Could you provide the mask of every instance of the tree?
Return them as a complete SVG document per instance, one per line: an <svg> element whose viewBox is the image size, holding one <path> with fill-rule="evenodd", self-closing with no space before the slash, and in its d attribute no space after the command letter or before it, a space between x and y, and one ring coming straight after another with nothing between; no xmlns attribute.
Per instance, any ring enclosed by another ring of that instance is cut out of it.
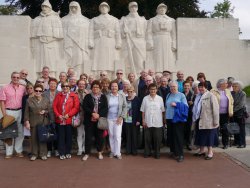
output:
<svg viewBox="0 0 250 188"><path fill-rule="evenodd" d="M168 7L168 15L176 19L178 17L206 17L207 12L199 10L199 0L174 0L176 1L170 0L135 0L138 4L139 8L139 14L144 16L148 19L156 15L156 10L157 6L161 3L165 3ZM18 7L23 10L23 15L28 15L33 18L39 15L41 9L41 5L44 0L5 0L9 3ZM98 8L100 3L105 0L85 0L86 1L78 0L74 0L80 3L82 10L82 14L88 18L92 18L99 15L99 11ZM128 3L134 0L106 0L106 2L110 5L111 9L110 14L118 18L120 18L128 13ZM69 11L69 3L73 0L50 0L53 10L57 12L60 11L60 17L67 15Z"/></svg>
<svg viewBox="0 0 250 188"><path fill-rule="evenodd" d="M233 17L234 7L231 6L231 2L229 0L225 0L221 3L217 3L215 7L214 6L214 10L211 15L212 18L231 18Z"/></svg>
<svg viewBox="0 0 250 188"><path fill-rule="evenodd" d="M0 5L0 15L13 15L17 13L17 11L16 7L12 6L4 5Z"/></svg>

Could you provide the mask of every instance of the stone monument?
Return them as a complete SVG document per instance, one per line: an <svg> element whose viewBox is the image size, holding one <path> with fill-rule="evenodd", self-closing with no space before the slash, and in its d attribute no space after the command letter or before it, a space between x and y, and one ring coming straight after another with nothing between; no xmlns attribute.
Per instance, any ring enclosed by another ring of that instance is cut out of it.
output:
<svg viewBox="0 0 250 188"><path fill-rule="evenodd" d="M61 43L63 38L63 34L62 23L58 13L54 12L51 5L48 0L45 0L41 6L42 10L39 16L34 19L31 24L31 49L34 59L36 67L36 73L40 74L44 66L49 66L51 73L50 71L51 76L55 76L55 74L58 70L58 66L60 62L60 57L62 53L61 48Z"/></svg>
<svg viewBox="0 0 250 188"><path fill-rule="evenodd" d="M72 1L69 5L69 10L70 10L68 15L62 18L63 27L64 35L64 48L65 56L64 56L67 66L72 68L76 71L78 76L85 71L86 71L83 65L89 64L89 51L88 47L89 31L89 19L85 17L81 14L81 8L78 2Z"/></svg>
<svg viewBox="0 0 250 188"><path fill-rule="evenodd" d="M176 59L176 28L175 19L171 18L166 15L167 10L167 6L162 3L158 5L157 10L157 15L149 20L148 24L147 33L147 50L151 51L151 54L149 51L148 56L149 66L152 66L147 68L154 68L156 73L157 72L161 72L164 70L176 71L176 64L175 66Z"/></svg>
<svg viewBox="0 0 250 188"><path fill-rule="evenodd" d="M121 39L119 23L118 19L108 14L109 13L110 9L109 5L105 2L104 2L99 5L99 11L102 13L98 16L93 18L90 23L90 32L89 45L90 49L93 49L92 56L92 60L93 62L92 67L92 71L98 72L104 70L109 72L110 73L114 73L116 67L115 63L118 63L119 57L119 50L121 47Z"/></svg>
<svg viewBox="0 0 250 188"><path fill-rule="evenodd" d="M122 42L122 56L121 61L125 66L125 72L128 73L132 72L133 73L137 75L139 75L140 72L145 69L146 53L146 42L145 37L146 35L147 23L146 19L142 16L139 16L138 12L138 4L135 2L130 2L128 7L130 12L127 16L122 17L120 21Z"/></svg>

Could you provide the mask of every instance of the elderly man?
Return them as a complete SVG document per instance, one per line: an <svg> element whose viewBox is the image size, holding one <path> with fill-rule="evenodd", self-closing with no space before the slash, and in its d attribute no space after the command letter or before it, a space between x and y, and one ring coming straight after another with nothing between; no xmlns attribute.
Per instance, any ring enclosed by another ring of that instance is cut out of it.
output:
<svg viewBox="0 0 250 188"><path fill-rule="evenodd" d="M184 79L184 75L183 71L178 71L177 74L177 80L176 80L178 83L178 90L179 92L183 92L184 90L183 85Z"/></svg>
<svg viewBox="0 0 250 188"><path fill-rule="evenodd" d="M100 74L100 80L101 82L104 78L108 78L108 74L107 71L101 71Z"/></svg>
<svg viewBox="0 0 250 188"><path fill-rule="evenodd" d="M20 78L19 83L25 86L28 84L33 84L27 79L28 73L29 72L25 69L22 69L20 72Z"/></svg>
<svg viewBox="0 0 250 188"><path fill-rule="evenodd" d="M11 143L6 144L6 154L5 158L8 159L12 157L13 155L13 148L15 148L16 156L19 157L23 157L23 145L22 147L24 137L23 132L23 127L21 123L22 111L22 97L24 96L25 92L25 88L24 86L19 84L20 77L20 73L14 71L11 75L11 83L6 85L1 88L0 93L0 97L1 109L3 116L8 115L14 116L17 122L18 130L18 135L19 136L14 139L12 139Z"/></svg>
<svg viewBox="0 0 250 188"><path fill-rule="evenodd" d="M115 81L119 82L118 83L118 88L119 90L123 90L123 70L122 69L118 69L116 72L116 77Z"/></svg>
<svg viewBox="0 0 250 188"><path fill-rule="evenodd" d="M140 71L144 69L144 64L146 60L146 42L145 38L147 26L147 22L146 19L138 14L138 4L135 2L130 2L128 6L129 10L129 14L126 16L122 17L120 21L121 31L121 36L124 41L123 43L122 52L123 60L126 67L125 71L128 72L133 72L138 75Z"/></svg>
<svg viewBox="0 0 250 188"><path fill-rule="evenodd" d="M148 74L148 71L145 69L140 72L140 76L136 81L135 87L135 91L139 98L140 92L140 91L146 84L146 82L145 81Z"/></svg>
<svg viewBox="0 0 250 188"><path fill-rule="evenodd" d="M50 75L50 71L49 67L45 66L44 68L43 66L42 73L42 77L40 77L44 79L44 83L43 86L44 84L44 89L45 91L49 89L49 84L48 83L50 78L49 73Z"/></svg>
<svg viewBox="0 0 250 188"><path fill-rule="evenodd" d="M59 82L57 86L57 91L62 91L61 85L66 82L67 82L67 73L65 72L60 72L59 77Z"/></svg>

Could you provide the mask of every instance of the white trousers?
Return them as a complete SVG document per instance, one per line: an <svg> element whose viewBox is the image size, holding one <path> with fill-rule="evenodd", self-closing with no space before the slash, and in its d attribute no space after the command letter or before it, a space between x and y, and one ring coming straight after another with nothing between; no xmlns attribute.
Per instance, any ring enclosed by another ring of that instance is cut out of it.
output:
<svg viewBox="0 0 250 188"><path fill-rule="evenodd" d="M82 124L78 127L77 128L77 139L78 147L78 151L83 152L85 152L85 134L84 125Z"/></svg>
<svg viewBox="0 0 250 188"><path fill-rule="evenodd" d="M121 142L122 126L122 122L118 125L116 122L116 120L112 120L108 119L108 123L109 127L108 129L109 133L109 139L111 151L115 156L120 156L121 154L120 149L121 151Z"/></svg>
<svg viewBox="0 0 250 188"><path fill-rule="evenodd" d="M18 137L16 137L16 138L12 140L12 145L5 144L6 150L6 155L12 155L13 153L13 149L15 148L16 153L21 153L23 150L23 144L24 136L23 131L24 133L23 124L22 126L21 121L22 112L21 110L15 111L10 110L6 110L6 114L10 115L14 117L15 117L16 121L17 121L18 133Z"/></svg>

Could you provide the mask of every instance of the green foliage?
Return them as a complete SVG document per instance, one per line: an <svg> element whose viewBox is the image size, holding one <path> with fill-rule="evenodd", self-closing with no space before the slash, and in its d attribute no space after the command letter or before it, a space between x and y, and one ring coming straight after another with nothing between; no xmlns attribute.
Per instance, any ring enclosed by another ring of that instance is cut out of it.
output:
<svg viewBox="0 0 250 188"><path fill-rule="evenodd" d="M17 10L14 6L2 5L0 5L0 15L12 15L16 14Z"/></svg>
<svg viewBox="0 0 250 188"><path fill-rule="evenodd" d="M217 4L214 8L214 10L211 15L212 18L231 18L233 17L234 7L231 6L231 2L229 0L225 0L221 3L217 3Z"/></svg>
<svg viewBox="0 0 250 188"><path fill-rule="evenodd" d="M140 0L134 0L138 3L139 11L138 9L139 14L144 16L148 19L156 15L156 10L157 6L161 3L165 3L168 7L168 15L176 19L178 17L206 17L207 12L199 10L199 0ZM134 1L132 0L76 0L80 5L82 10L82 14L88 18L92 18L100 14L98 9L100 2L106 1L110 5L111 9L110 14L118 18L120 18L128 14L128 3ZM41 9L41 5L44 0L6 0L7 2L12 3L19 7L19 8L23 10L23 15L28 15L33 18L39 15ZM50 0L54 11L60 11L60 17L67 15L69 11L68 7L71 0Z"/></svg>
<svg viewBox="0 0 250 188"><path fill-rule="evenodd" d="M248 86L247 86L242 90L246 93L247 97L250 97L250 85Z"/></svg>

